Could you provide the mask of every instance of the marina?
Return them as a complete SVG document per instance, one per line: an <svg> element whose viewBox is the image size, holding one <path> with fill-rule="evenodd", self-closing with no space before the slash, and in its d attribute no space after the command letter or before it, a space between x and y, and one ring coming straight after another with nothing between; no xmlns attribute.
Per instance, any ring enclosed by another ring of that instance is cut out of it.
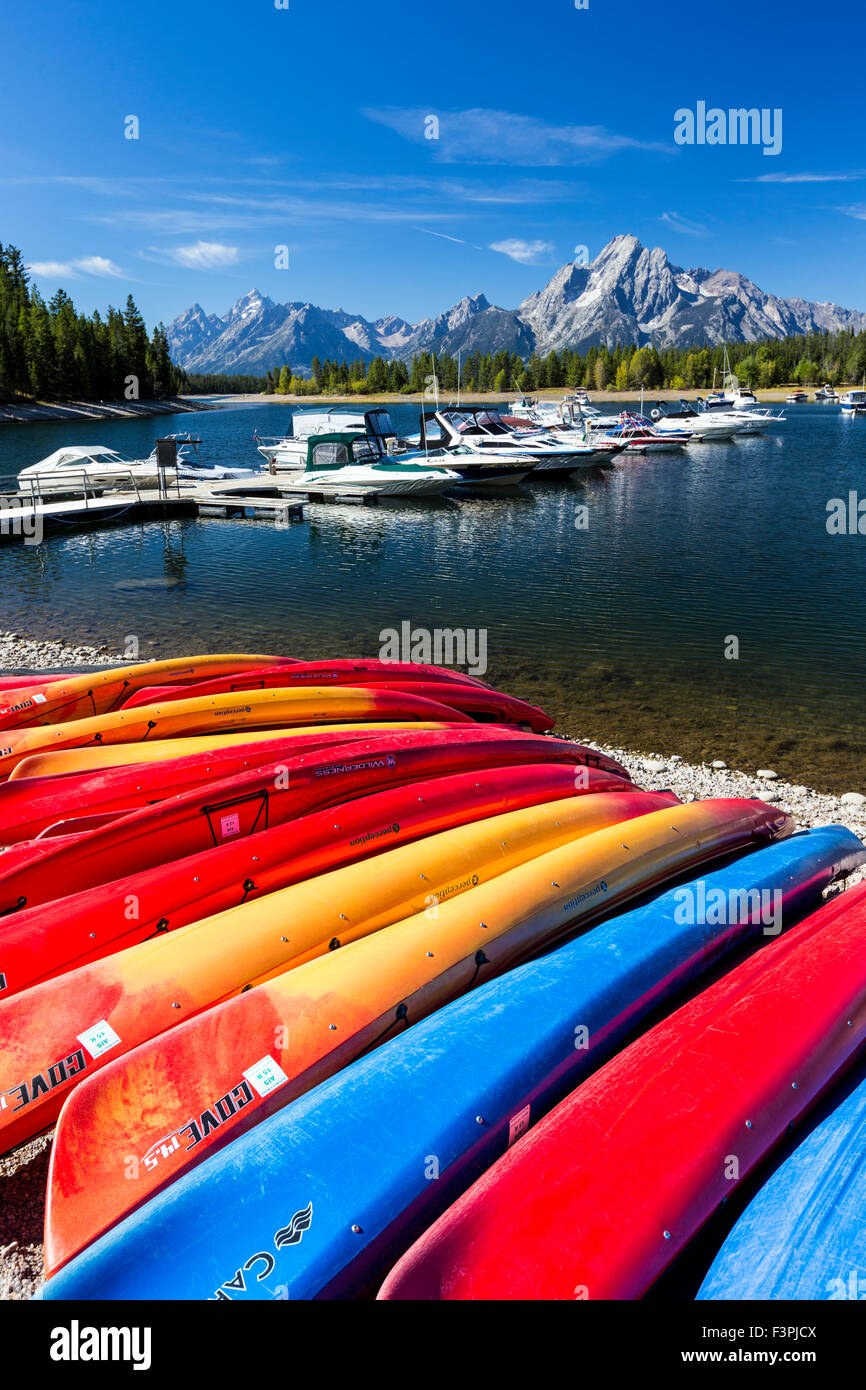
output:
<svg viewBox="0 0 866 1390"><path fill-rule="evenodd" d="M238 514L229 522L178 503L151 518L47 534L44 545L3 545L6 627L98 645L135 633L143 655L163 655L204 632L217 648L268 647L289 628L302 654L321 648L375 654L380 632L407 617L427 629L487 630L491 674L500 682L516 680L578 735L600 727L614 744L746 767L773 766L808 785L842 793L866 776L866 747L859 721L860 690L866 671L858 633L866 623L859 579L863 563L857 535L829 535L827 503L861 488L860 420L843 417L838 405L798 406L782 426L655 455L619 454L610 465L526 480L517 488L457 488L440 497L383 499L371 507L343 495L323 505L295 493L285 501L304 505L304 524L285 528ZM204 462L227 468L264 464L254 438L292 436L293 407L249 404L188 416ZM69 443L69 425L6 427L0 439L8 473ZM138 421L99 425L101 442L129 456L147 456L154 445L152 424ZM393 426L403 438L417 431L420 406L411 402L387 405ZM281 518L281 504L256 490L262 512ZM738 659L725 658L730 635L738 638ZM115 588L123 576L136 579L139 588ZM232 503L222 495L209 503L221 511ZM257 480L266 490L276 481L263 471ZM731 537L736 538L737 564L729 564Z"/></svg>

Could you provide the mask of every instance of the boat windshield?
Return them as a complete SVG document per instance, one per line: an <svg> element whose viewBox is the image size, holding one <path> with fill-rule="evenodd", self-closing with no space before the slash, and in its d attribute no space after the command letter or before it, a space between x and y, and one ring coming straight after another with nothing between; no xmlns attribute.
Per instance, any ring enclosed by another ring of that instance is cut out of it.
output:
<svg viewBox="0 0 866 1390"><path fill-rule="evenodd" d="M425 413L423 417L423 423L427 445L431 447L444 447L448 442L449 437L443 429L442 424L433 413Z"/></svg>
<svg viewBox="0 0 866 1390"><path fill-rule="evenodd" d="M311 465L314 469L331 468L338 468L351 463L349 450L346 443L328 442L315 445L312 451Z"/></svg>
<svg viewBox="0 0 866 1390"><path fill-rule="evenodd" d="M85 455L81 454L68 455L58 460L57 467L67 469L80 471L92 464L125 466L130 462L121 454L115 451L107 449L96 449Z"/></svg>
<svg viewBox="0 0 866 1390"><path fill-rule="evenodd" d="M456 410L443 413L444 417L459 433L478 432L489 435L506 435L510 432L496 412L486 411Z"/></svg>

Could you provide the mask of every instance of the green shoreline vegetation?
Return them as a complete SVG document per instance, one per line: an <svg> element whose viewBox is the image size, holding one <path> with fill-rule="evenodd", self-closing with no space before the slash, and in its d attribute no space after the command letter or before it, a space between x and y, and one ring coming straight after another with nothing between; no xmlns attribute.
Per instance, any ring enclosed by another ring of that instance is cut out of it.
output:
<svg viewBox="0 0 866 1390"><path fill-rule="evenodd" d="M150 334L130 294L122 311L109 306L104 315L79 313L63 288L47 303L32 284L20 250L0 243L0 402L112 400L157 400L195 394L264 395L279 397L418 396L434 399L436 388L447 399L460 391L472 394L573 390L578 388L609 393L706 390L722 380L724 347L590 346L583 355L569 348L524 360L516 352L470 353L460 361L448 354L420 353L409 363L377 357L368 362L313 359L309 378L294 371L288 364L276 365L264 375L187 372L172 362L165 326L159 323ZM866 380L866 334L844 331L727 345L732 368L743 384L763 391L788 386L847 385Z"/></svg>
<svg viewBox="0 0 866 1390"><path fill-rule="evenodd" d="M617 344L612 351L603 345L589 347L584 356L572 349L532 356L526 363L516 352L470 353L460 361L449 355L426 353L416 355L410 364L376 358L368 364L359 359L352 363L313 359L310 379L299 375L286 365L260 379L259 390L268 395L285 396L364 395L377 398L387 395L432 395L436 388L445 396L454 396L459 385L464 394L500 393L583 388L597 392L674 391L707 390L722 382L724 347L663 348ZM765 390L789 386L857 383L866 377L866 333L824 333L727 345L731 367L742 383ZM232 392L230 376L189 376L194 390Z"/></svg>
<svg viewBox="0 0 866 1390"><path fill-rule="evenodd" d="M63 401L93 399L151 400L177 396L185 387L185 374L171 362L165 327L159 323L150 335L131 294L123 311L109 307L104 317L97 310L90 316L77 312L70 296L60 288L48 303L32 284L19 249L0 243L0 401L15 403L22 400Z"/></svg>

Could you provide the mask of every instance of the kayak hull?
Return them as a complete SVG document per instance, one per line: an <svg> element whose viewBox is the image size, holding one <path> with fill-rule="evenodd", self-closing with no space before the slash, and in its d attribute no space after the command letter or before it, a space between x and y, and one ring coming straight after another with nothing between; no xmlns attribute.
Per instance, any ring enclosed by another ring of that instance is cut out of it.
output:
<svg viewBox="0 0 866 1390"><path fill-rule="evenodd" d="M22 682L13 688L6 688L0 701L0 729L11 730L93 717L118 708L131 693L153 683L191 684L269 664L293 664L292 659L258 655L217 654L143 663L58 679L52 676Z"/></svg>
<svg viewBox="0 0 866 1390"><path fill-rule="evenodd" d="M756 1194L727 1236L697 1294L698 1301L729 1300L862 1300L866 1294L866 1136L866 1083L862 1082L805 1138Z"/></svg>
<svg viewBox="0 0 866 1390"><path fill-rule="evenodd" d="M79 1256L46 1285L45 1298L271 1298L278 1286L290 1300L358 1296L418 1234L584 1074L618 1046L622 1037L683 984L698 979L743 938L761 940L761 922L751 920L733 933L723 924L700 933L677 921L676 891L606 922L575 941L474 990L331 1078L184 1176ZM860 863L865 853L857 837L841 827L826 827L755 851L728 867L705 875L707 888L762 890L783 883L785 921L810 907L830 880ZM49 1272L62 1263L64 1200L50 1197L45 1231ZM273 1232L311 1202L313 1219L301 1242L280 1250L273 1247ZM255 1250L272 1249L273 1279L246 1278L224 1287ZM575 1047L575 1018L585 1021L590 1047ZM418 1155L436 1155L436 1167L418 1162ZM197 1216L206 1208L211 1218L205 1224Z"/></svg>
<svg viewBox="0 0 866 1390"><path fill-rule="evenodd" d="M687 864L691 857L705 858L735 838L751 837L759 826L786 820L754 803L708 803L643 810L657 803L649 792L643 798L614 795L585 798L581 810L604 811L599 804L609 800L616 822L552 849L475 886L475 875L434 891L428 908L349 945L340 934L341 949L298 966L193 1019L170 1035L114 1062L66 1101L53 1143L58 1181L51 1189L65 1198L67 1230L77 1201L91 1239L107 1224L207 1153L457 995L486 981L529 954ZM119 1155L136 1157L136 1182L130 1183ZM260 1086L263 1066L272 1084ZM237 1086L249 1087L238 1105ZM202 1117L187 1131L190 1115Z"/></svg>
<svg viewBox="0 0 866 1390"><path fill-rule="evenodd" d="M418 1241L387 1278L381 1297L404 1299L634 1299L643 1295L725 1199L853 1058L866 1035L866 884L825 905L648 1032L594 1074L503 1158Z"/></svg>

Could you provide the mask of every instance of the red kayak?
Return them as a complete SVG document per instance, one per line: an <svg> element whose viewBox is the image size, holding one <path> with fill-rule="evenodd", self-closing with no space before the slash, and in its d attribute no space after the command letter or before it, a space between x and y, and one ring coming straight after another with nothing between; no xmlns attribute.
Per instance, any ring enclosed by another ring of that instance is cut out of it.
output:
<svg viewBox="0 0 866 1390"><path fill-rule="evenodd" d="M180 927L313 876L443 830L574 795L635 790L632 784L614 775L592 769L577 779L574 765L529 762L521 766L496 766L434 778L363 796L338 807L313 812L271 830L14 914L0 925L0 997L6 998L36 983Z"/></svg>
<svg viewBox="0 0 866 1390"><path fill-rule="evenodd" d="M283 736L276 732L257 743L238 744L147 764L119 765L90 771L11 779L0 785L0 845L13 845L44 835L51 827L60 825L62 833L78 833L93 816L106 821L227 777L233 777L267 764L287 762L308 753L390 734L387 726L376 728L368 725L337 731L326 725L312 734ZM511 736L517 739L532 737L515 731ZM489 731L495 738L501 731Z"/></svg>
<svg viewBox="0 0 866 1390"><path fill-rule="evenodd" d="M442 680L434 668L422 668L434 672L434 678L421 679L418 675L394 674L394 664L389 677L378 671L372 680L349 670L339 674L327 684L362 686L373 685L378 689L420 696L469 715L475 719L525 726L537 733L549 732L556 722L542 710L524 701L481 685L456 679L451 675ZM252 671L247 685L245 676L224 678L186 689L146 690L131 696L123 708L133 708L151 704L254 688L292 688L292 667L287 675L277 667L268 671ZM384 670L388 670L388 663L381 663ZM298 684L309 684L309 679Z"/></svg>
<svg viewBox="0 0 866 1390"><path fill-rule="evenodd" d="M8 850L0 857L0 916L55 899L273 827L303 814L383 787L474 768L551 759L582 764L582 747L551 739L520 739L505 730L471 727L388 734L350 745L345 755L326 749L294 759L272 762L138 810L82 834L27 843Z"/></svg>
<svg viewBox="0 0 866 1390"><path fill-rule="evenodd" d="M388 662L375 659L340 659L330 662L297 662L288 667L283 664L273 664L248 671L201 682L187 689L191 695L264 688L269 685L291 686L301 684L326 686L331 684L356 686L407 681L430 682L448 680L489 690L486 683L477 678L453 669L408 662ZM130 695L124 703L123 708L181 698L184 693L171 685L153 685Z"/></svg>
<svg viewBox="0 0 866 1390"><path fill-rule="evenodd" d="M385 1282L379 1297L394 1299L518 1300L635 1299L643 1295L737 1186L852 1061L866 1037L866 884L826 905L753 956L604 1065L491 1168L404 1256Z"/></svg>

